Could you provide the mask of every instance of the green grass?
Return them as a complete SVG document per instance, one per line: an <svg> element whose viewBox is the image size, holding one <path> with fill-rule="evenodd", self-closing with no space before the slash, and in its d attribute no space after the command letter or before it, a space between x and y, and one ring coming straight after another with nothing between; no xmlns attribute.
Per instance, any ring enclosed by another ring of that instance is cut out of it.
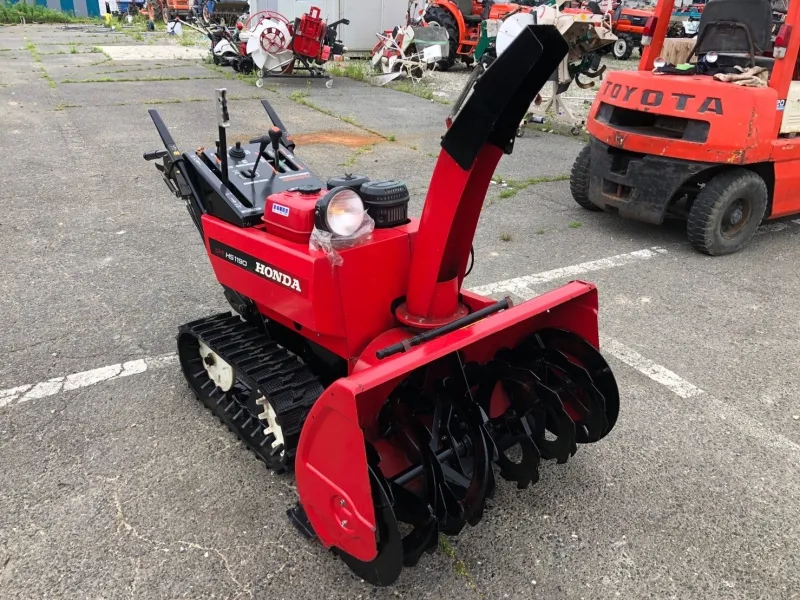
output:
<svg viewBox="0 0 800 600"><path fill-rule="evenodd" d="M477 591L477 587L471 574L462 560L458 559L455 550L447 538L440 536L439 539L439 550L452 562L453 570L456 574L466 579L469 587L475 591Z"/></svg>
<svg viewBox="0 0 800 600"><path fill-rule="evenodd" d="M371 64L366 61L343 61L339 63L333 63L329 70L332 75L342 77L346 77L358 81L367 82L369 79L369 73L368 68Z"/></svg>
<svg viewBox="0 0 800 600"><path fill-rule="evenodd" d="M573 221L569 223L569 227L573 229L577 229L581 227L582 227L582 223L577 221Z"/></svg>
<svg viewBox="0 0 800 600"><path fill-rule="evenodd" d="M338 166L347 168L352 167L355 165L357 158L364 154L373 150L374 146L373 144L370 144L359 147L344 163L340 163Z"/></svg>
<svg viewBox="0 0 800 600"><path fill-rule="evenodd" d="M76 80L70 79L61 80L61 83L68 84L99 83L139 82L166 81L180 81L200 79L214 79L211 77L197 77L179 76L175 77L167 76L162 77L123 78L100 78Z"/></svg>
<svg viewBox="0 0 800 600"><path fill-rule="evenodd" d="M76 44L72 43L70 43L70 54L76 54L78 53L78 49Z"/></svg>
<svg viewBox="0 0 800 600"><path fill-rule="evenodd" d="M51 89L55 89L56 85L56 83L44 69L43 66L41 70L42 74L42 78L46 79L48 82L48 84Z"/></svg>
<svg viewBox="0 0 800 600"><path fill-rule="evenodd" d="M549 182L553 182L569 180L570 176L569 174L552 176L542 176L520 181L516 180L506 180L507 187L503 188L499 194L499 199L507 199L516 196L517 193L533 185ZM501 178L497 177L493 181L501 181ZM491 199L487 204L492 204Z"/></svg>
<svg viewBox="0 0 800 600"><path fill-rule="evenodd" d="M24 18L25 23L69 23L90 22L90 19L77 18L72 15L23 1L13 4L6 2L0 5L0 24L20 24Z"/></svg>
<svg viewBox="0 0 800 600"><path fill-rule="evenodd" d="M62 111L68 108L77 108L81 106L81 105L65 103L60 103L54 107L54 111L58 111L56 112Z"/></svg>
<svg viewBox="0 0 800 600"><path fill-rule="evenodd" d="M508 242L512 241L513 237L510 233L504 232L500 234L500 240L504 242Z"/></svg>
<svg viewBox="0 0 800 600"><path fill-rule="evenodd" d="M396 140L396 136L393 134L389 135L385 138L390 142L395 142Z"/></svg>
<svg viewBox="0 0 800 600"><path fill-rule="evenodd" d="M190 47L195 45L195 37L191 34L184 31L178 40L178 44L186 47Z"/></svg>
<svg viewBox="0 0 800 600"><path fill-rule="evenodd" d="M35 44L28 40L25 45L25 49L29 51L33 58L34 62L41 62L41 59Z"/></svg>

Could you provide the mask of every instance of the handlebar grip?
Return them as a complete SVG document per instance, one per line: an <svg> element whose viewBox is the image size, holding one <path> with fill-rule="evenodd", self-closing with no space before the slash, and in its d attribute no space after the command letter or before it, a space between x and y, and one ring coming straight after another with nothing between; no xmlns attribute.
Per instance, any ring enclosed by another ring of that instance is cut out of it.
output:
<svg viewBox="0 0 800 600"><path fill-rule="evenodd" d="M161 158L165 157L169 154L164 150L154 150L156 151L147 152L143 153L144 160L149 161L155 160Z"/></svg>

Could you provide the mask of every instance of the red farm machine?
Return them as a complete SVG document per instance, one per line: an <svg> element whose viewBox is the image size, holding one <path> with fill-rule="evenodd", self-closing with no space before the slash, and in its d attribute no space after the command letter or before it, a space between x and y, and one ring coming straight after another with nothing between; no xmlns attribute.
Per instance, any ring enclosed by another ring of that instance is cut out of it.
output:
<svg viewBox="0 0 800 600"><path fill-rule="evenodd" d="M227 145L228 110L225 90L218 90L219 139L215 148L181 153L156 110L149 111L166 150L145 153L145 159L155 161L169 189L184 202L203 239L212 268L234 312L211 316L180 326L177 339L180 363L192 392L272 470L295 472L300 502L287 510L293 525L334 552L359 576L374 585L388 585L427 551L434 551L440 534L453 535L481 520L486 502L495 489L494 462L501 476L523 489L538 480L540 460L567 461L579 444L596 442L609 433L618 418L619 396L614 376L598 350L598 298L595 286L577 280L521 304L479 296L463 288L478 220L490 180L503 154L512 152L516 129L532 100L568 52L566 43L553 26L528 26L475 83L445 133L421 218L407 218L408 190L404 183L350 176L323 182L295 155L295 143L268 102L262 101L273 124L267 134L246 144Z"/></svg>
<svg viewBox="0 0 800 600"><path fill-rule="evenodd" d="M512 12L521 11L531 11L532 8L510 3L498 3L493 0L429 0L422 20L429 25L440 26L447 30L449 38L448 50L437 64L437 69L445 71L450 69L458 59L470 66L475 62L474 54L481 37L481 22L489 20L501 20Z"/></svg>

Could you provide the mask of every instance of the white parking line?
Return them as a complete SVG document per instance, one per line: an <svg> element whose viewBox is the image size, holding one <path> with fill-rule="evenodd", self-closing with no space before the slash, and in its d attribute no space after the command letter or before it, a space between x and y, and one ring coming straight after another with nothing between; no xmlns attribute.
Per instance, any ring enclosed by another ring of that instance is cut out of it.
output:
<svg viewBox="0 0 800 600"><path fill-rule="evenodd" d="M603 352L610 354L622 362L632 367L654 381L666 387L682 398L690 398L700 395L703 391L666 368L651 361L627 346L613 339L606 339L602 345Z"/></svg>
<svg viewBox="0 0 800 600"><path fill-rule="evenodd" d="M664 248L654 247L583 263L530 275L519 277L477 287L471 289L472 292L483 295L490 295L500 293L513 293L522 297L530 296L531 292L529 286L542 284L561 279L572 278L591 272L606 270L636 262L651 259L668 253Z"/></svg>
<svg viewBox="0 0 800 600"><path fill-rule="evenodd" d="M91 370L54 378L34 384L29 384L7 389L0 390L0 408L13 404L18 404L59 394L63 391L73 390L98 384L103 382L126 377L143 373L149 369L157 368L177 363L177 355L173 354L159 356L144 358L106 366Z"/></svg>

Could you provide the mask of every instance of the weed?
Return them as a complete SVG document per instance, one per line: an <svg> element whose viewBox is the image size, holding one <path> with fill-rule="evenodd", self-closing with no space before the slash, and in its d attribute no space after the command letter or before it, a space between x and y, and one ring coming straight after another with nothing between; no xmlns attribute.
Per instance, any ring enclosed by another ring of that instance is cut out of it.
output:
<svg viewBox="0 0 800 600"><path fill-rule="evenodd" d="M329 70L332 75L336 76L345 77L358 81L366 82L369 78L367 67L368 63L365 61L346 61L339 63L333 63Z"/></svg>
<svg viewBox="0 0 800 600"><path fill-rule="evenodd" d="M178 44L182 46L189 47L194 46L195 41L192 35L185 32L178 38Z"/></svg>
<svg viewBox="0 0 800 600"><path fill-rule="evenodd" d="M30 41L26 41L25 49L29 51L33 58L34 62L42 62L35 44Z"/></svg>
<svg viewBox="0 0 800 600"><path fill-rule="evenodd" d="M34 3L20 2L15 3L5 2L0 5L0 24L20 24L23 20L27 23L68 23L87 22L87 19L77 18L67 13L47 8Z"/></svg>
<svg viewBox="0 0 800 600"><path fill-rule="evenodd" d="M344 163L341 163L337 166L348 168L354 166L358 157L364 154L373 150L374 145L370 144L363 146L359 147Z"/></svg>
<svg viewBox="0 0 800 600"><path fill-rule="evenodd" d="M390 135L385 138L390 142L395 142L396 140L396 136L393 134Z"/></svg>
<svg viewBox="0 0 800 600"><path fill-rule="evenodd" d="M499 237L501 241L505 242L509 242L512 241L513 237L510 233L504 232L502 233L501 233Z"/></svg>
<svg viewBox="0 0 800 600"><path fill-rule="evenodd" d="M54 107L54 111L58 112L64 110L68 108L77 108L81 106L76 104L60 103Z"/></svg>
<svg viewBox="0 0 800 600"><path fill-rule="evenodd" d="M142 42L144 41L144 37L142 33L138 31L132 34L131 35L131 36L134 40Z"/></svg>
<svg viewBox="0 0 800 600"><path fill-rule="evenodd" d="M451 560L454 572L458 575L465 578L470 588L477 591L477 587L471 574L462 560L458 559L454 549L448 540L444 536L439 536L439 549L445 556Z"/></svg>
<svg viewBox="0 0 800 600"><path fill-rule="evenodd" d="M577 221L573 221L569 223L569 227L573 229L577 229L581 227L582 227L582 223Z"/></svg>
<svg viewBox="0 0 800 600"><path fill-rule="evenodd" d="M70 54L76 54L78 53L78 49L76 45L77 44L71 43L70 46Z"/></svg>
<svg viewBox="0 0 800 600"><path fill-rule="evenodd" d="M535 234L540 235L547 233L545 232L547 231L543 228L540 228L535 231Z"/></svg>
<svg viewBox="0 0 800 600"><path fill-rule="evenodd" d="M568 173L563 175L534 177L529 179L520 181L514 180L506 180L507 185L508 187L502 189L499 195L500 199L505 199L513 197L519 192L531 186L541 183L563 181L567 180L571 177Z"/></svg>
<svg viewBox="0 0 800 600"><path fill-rule="evenodd" d="M175 77L167 76L162 77L123 78L116 79L105 77L106 78L84 79L80 80L66 79L61 81L61 83L70 84L95 83L108 83L131 82L169 81L180 81L200 79L215 79L211 77L197 77L179 76Z"/></svg>

